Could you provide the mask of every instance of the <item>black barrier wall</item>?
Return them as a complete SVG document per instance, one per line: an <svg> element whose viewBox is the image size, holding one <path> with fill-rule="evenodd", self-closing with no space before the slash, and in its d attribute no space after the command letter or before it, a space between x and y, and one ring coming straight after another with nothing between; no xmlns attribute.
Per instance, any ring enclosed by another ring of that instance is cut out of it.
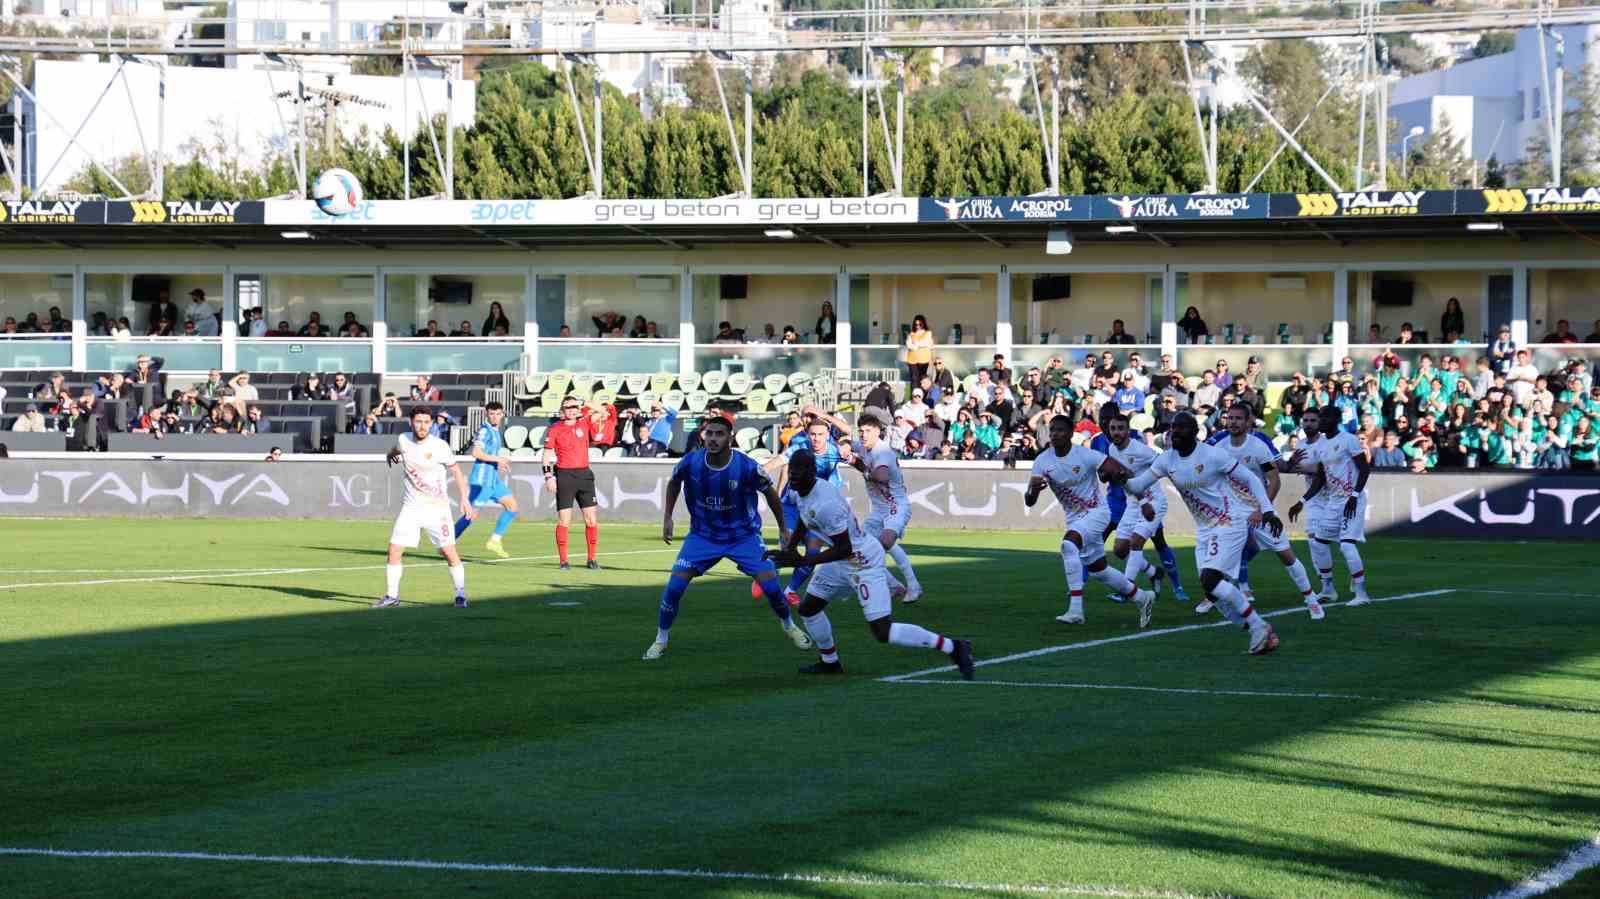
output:
<svg viewBox="0 0 1600 899"><path fill-rule="evenodd" d="M392 519L403 494L398 474L381 462L286 461L275 463L253 462L108 460L86 457L61 460L0 460L0 515ZM1367 532L1406 536L1600 539L1600 476L1534 476L1527 473L1478 473L1453 475L1373 474L1369 486ZM960 465L905 468L914 526L1054 530L1064 523L1061 511L1047 491L1031 511L1023 505L1027 471ZM672 460L596 463L598 499L606 520L659 524ZM511 480L527 520L553 518L554 496L546 492L536 463L519 464ZM1168 485L1172 502L1166 525L1173 534L1192 534L1192 520ZM859 513L867 506L859 476L848 473L845 487ZM1298 478L1289 478L1278 500L1281 513L1302 493ZM682 502L677 517L686 518Z"/></svg>

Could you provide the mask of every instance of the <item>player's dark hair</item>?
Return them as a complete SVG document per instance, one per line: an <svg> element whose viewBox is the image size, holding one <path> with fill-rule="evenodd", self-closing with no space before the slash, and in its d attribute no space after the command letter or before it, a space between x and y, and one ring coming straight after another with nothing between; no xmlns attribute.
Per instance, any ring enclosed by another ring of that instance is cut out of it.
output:
<svg viewBox="0 0 1600 899"><path fill-rule="evenodd" d="M1050 427L1054 428L1058 422L1064 425L1068 430L1072 430L1074 425L1073 420L1069 415L1063 414L1055 414L1050 421Z"/></svg>
<svg viewBox="0 0 1600 899"><path fill-rule="evenodd" d="M732 423L725 417L721 415L712 415L706 417L701 423L700 427L702 431L711 427L719 427L725 429L731 433L733 429Z"/></svg>
<svg viewBox="0 0 1600 899"><path fill-rule="evenodd" d="M882 421L876 416L870 414L860 415L857 421L857 427L873 427L881 432L885 429Z"/></svg>
<svg viewBox="0 0 1600 899"><path fill-rule="evenodd" d="M497 401L489 401L484 407L486 412L493 411L500 411L504 409L503 404Z"/></svg>
<svg viewBox="0 0 1600 899"><path fill-rule="evenodd" d="M431 418L435 417L433 411L428 405L416 405L411 408L408 418L414 418L421 414Z"/></svg>
<svg viewBox="0 0 1600 899"><path fill-rule="evenodd" d="M803 468L815 471L816 463L815 455L809 450L801 450L794 453L789 460L789 465L792 467L798 464Z"/></svg>
<svg viewBox="0 0 1600 899"><path fill-rule="evenodd" d="M1131 417L1118 410L1106 419L1107 423L1119 421L1131 427Z"/></svg>
<svg viewBox="0 0 1600 899"><path fill-rule="evenodd" d="M1171 424L1176 425L1178 422L1186 420L1198 429L1199 423L1195 415L1187 411L1177 413Z"/></svg>

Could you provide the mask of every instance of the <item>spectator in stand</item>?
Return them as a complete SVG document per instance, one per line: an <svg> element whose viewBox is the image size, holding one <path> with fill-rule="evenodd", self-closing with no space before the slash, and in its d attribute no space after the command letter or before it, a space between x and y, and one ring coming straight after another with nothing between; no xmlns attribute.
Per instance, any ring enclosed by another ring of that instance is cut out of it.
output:
<svg viewBox="0 0 1600 899"><path fill-rule="evenodd" d="M1093 374L1095 379L1108 380L1115 382L1120 379L1120 367L1116 364L1114 355L1109 351L1103 351L1100 356L1099 364L1094 370ZM1090 381L1090 390L1094 385L1093 379Z"/></svg>
<svg viewBox="0 0 1600 899"><path fill-rule="evenodd" d="M1401 326L1399 335L1395 343L1403 345L1413 344L1417 342L1415 336L1413 327L1410 322L1404 322Z"/></svg>
<svg viewBox="0 0 1600 899"><path fill-rule="evenodd" d="M4 321L3 325L0 325L0 334L12 335L20 333L18 329L17 323L15 318L11 316L7 316Z"/></svg>
<svg viewBox="0 0 1600 899"><path fill-rule="evenodd" d="M1409 462L1400 447L1400 436L1394 431L1387 431L1373 443L1369 444L1372 469L1400 470L1409 467Z"/></svg>
<svg viewBox="0 0 1600 899"><path fill-rule="evenodd" d="M265 336L270 337L290 337L297 336L296 332L292 329L287 321L280 320L275 327L267 332Z"/></svg>
<svg viewBox="0 0 1600 899"><path fill-rule="evenodd" d="M975 397L979 408L984 408L994 401L995 384L988 369L979 369L976 380L968 393L968 397Z"/></svg>
<svg viewBox="0 0 1600 899"><path fill-rule="evenodd" d="M326 387L319 373L308 373L305 379L292 387L290 393L290 399L294 401L320 401L326 399Z"/></svg>
<svg viewBox="0 0 1600 899"><path fill-rule="evenodd" d="M966 430L963 435L958 447L959 451L959 459L966 461L985 461L991 458L991 452L983 443L979 441L975 430Z"/></svg>
<svg viewBox="0 0 1600 899"><path fill-rule="evenodd" d="M943 423L948 425L954 422L961 407L961 398L956 392L952 391L943 393L932 410L933 414Z"/></svg>
<svg viewBox="0 0 1600 899"><path fill-rule="evenodd" d="M380 418L404 418L398 398L394 392L387 392L374 411L375 415Z"/></svg>
<svg viewBox="0 0 1600 899"><path fill-rule="evenodd" d="M1119 319L1115 319L1112 323L1111 333L1106 337L1104 342L1113 345L1135 344L1137 341L1134 336L1125 332L1125 326L1123 320Z"/></svg>
<svg viewBox="0 0 1600 899"><path fill-rule="evenodd" d="M649 332L649 322L641 315L636 315L628 332L629 338L636 339L642 339L657 336Z"/></svg>
<svg viewBox="0 0 1600 899"><path fill-rule="evenodd" d="M1017 409L1008 385L1001 383L996 386L994 400L983 410L993 416L995 426L1002 432L1009 431L1013 425Z"/></svg>
<svg viewBox="0 0 1600 899"><path fill-rule="evenodd" d="M993 359L993 364L990 370L991 381L996 384L1011 384L1013 380L1013 370L1007 366L1004 354L994 354Z"/></svg>
<svg viewBox="0 0 1600 899"><path fill-rule="evenodd" d="M887 382L880 381L869 391L863 401L863 412L877 417L881 421L891 420L891 412L896 406L894 392Z"/></svg>
<svg viewBox="0 0 1600 899"><path fill-rule="evenodd" d="M66 395L68 389L65 384L64 374L58 371L51 374L47 380L34 388L32 396L36 399L48 401L54 401Z"/></svg>
<svg viewBox="0 0 1600 899"><path fill-rule="evenodd" d="M259 391L251 382L250 372L240 371L228 383L228 387L232 392L232 396L237 400L243 403L255 402L259 400Z"/></svg>
<svg viewBox="0 0 1600 899"><path fill-rule="evenodd" d="M1489 360L1492 369L1502 373L1508 372L1511 366L1515 363L1516 345L1512 340L1509 326L1503 324L1498 330L1496 339L1492 342L1489 348Z"/></svg>
<svg viewBox="0 0 1600 899"><path fill-rule="evenodd" d="M195 388L202 397L209 401L214 401L228 385L222 378L220 370L213 369L208 372L207 379Z"/></svg>
<svg viewBox="0 0 1600 899"><path fill-rule="evenodd" d="M1193 306L1189 306L1178 323L1178 327L1184 334L1188 343L1200 343L1202 338L1209 336L1209 331L1197 308Z"/></svg>
<svg viewBox="0 0 1600 899"><path fill-rule="evenodd" d="M1376 416L1369 412L1361 415L1359 428L1357 434L1361 439L1364 446L1370 449L1378 446L1382 443L1384 431L1377 422Z"/></svg>
<svg viewBox="0 0 1600 899"><path fill-rule="evenodd" d="M798 411L790 411L787 415L785 422L779 429L777 436L778 444L777 448L780 453L786 451L794 436L803 432L805 428L805 423Z"/></svg>
<svg viewBox="0 0 1600 899"><path fill-rule="evenodd" d="M249 310L243 335L250 338L258 338L267 336L268 330L264 317L264 309L257 307Z"/></svg>
<svg viewBox="0 0 1600 899"><path fill-rule="evenodd" d="M154 337L168 337L175 336L174 320L162 318L148 333L147 336Z"/></svg>
<svg viewBox="0 0 1600 899"><path fill-rule="evenodd" d="M430 319L424 328L415 332L414 336L418 337L433 338L442 338L449 335L440 329L437 320Z"/></svg>
<svg viewBox="0 0 1600 899"><path fill-rule="evenodd" d="M354 312L347 310L343 315L343 319L336 331L336 336L343 338L357 337L357 330L364 330L364 328L358 320Z"/></svg>
<svg viewBox="0 0 1600 899"><path fill-rule="evenodd" d="M906 361L909 376L908 382L913 385L920 384L922 377L927 374L933 355L934 338L924 315L918 314L913 317L910 330L905 339Z"/></svg>
<svg viewBox="0 0 1600 899"><path fill-rule="evenodd" d="M1464 314L1459 299L1453 296L1447 299L1446 305L1440 320L1440 335L1447 335L1454 333L1459 335L1465 332Z"/></svg>
<svg viewBox="0 0 1600 899"><path fill-rule="evenodd" d="M242 425L242 432L248 434L257 434L272 433L274 429L271 424L264 416L259 406L250 405Z"/></svg>
<svg viewBox="0 0 1600 899"><path fill-rule="evenodd" d="M1600 344L1600 318L1593 323L1593 328L1590 334L1584 338L1584 342L1588 344Z"/></svg>
<svg viewBox="0 0 1600 899"><path fill-rule="evenodd" d="M1264 393L1268 386L1268 377L1262 366L1260 356L1251 355L1247 360L1247 367L1244 373L1236 379L1248 384L1255 390Z"/></svg>
<svg viewBox="0 0 1600 899"><path fill-rule="evenodd" d="M718 326L718 332L712 342L719 344L736 344L742 342L734 330L730 322L726 321L721 321Z"/></svg>
<svg viewBox="0 0 1600 899"><path fill-rule="evenodd" d="M152 330L162 321L174 322L179 320L179 310L170 297L170 292L164 288L159 290L157 300L152 304L148 320Z"/></svg>
<svg viewBox="0 0 1600 899"><path fill-rule="evenodd" d="M463 320L458 329L450 334L451 337L472 337L479 336L474 333L472 323L468 320Z"/></svg>
<svg viewBox="0 0 1600 899"><path fill-rule="evenodd" d="M105 312L94 312L88 327L88 336L107 337L112 336L112 322Z"/></svg>
<svg viewBox="0 0 1600 899"><path fill-rule="evenodd" d="M1215 384L1221 390L1227 390L1232 384L1235 378L1229 369L1229 364L1226 359L1219 359L1216 364L1215 369Z"/></svg>
<svg viewBox="0 0 1600 899"><path fill-rule="evenodd" d="M570 338L574 336L569 325L564 324L560 326L557 337L564 338Z"/></svg>
<svg viewBox="0 0 1600 899"><path fill-rule="evenodd" d="M1214 409L1219 405L1222 389L1217 382L1216 372L1207 369L1202 375L1201 383L1194 391L1191 398L1192 407L1197 410L1207 408Z"/></svg>
<svg viewBox="0 0 1600 899"><path fill-rule="evenodd" d="M821 306L820 312L814 331L816 342L820 344L836 344L836 331L837 319L831 302L824 301Z"/></svg>
<svg viewBox="0 0 1600 899"><path fill-rule="evenodd" d="M410 390L410 399L414 402L430 404L438 404L441 399L441 394L438 388L432 386L428 375L418 375L414 385Z"/></svg>
<svg viewBox="0 0 1600 899"><path fill-rule="evenodd" d="M185 323L193 323L195 333L201 336L216 336L219 332L220 328L216 312L209 306L204 290L197 288L189 291L190 303L185 312Z"/></svg>
<svg viewBox="0 0 1600 899"><path fill-rule="evenodd" d="M331 383L326 387L326 400L342 402L347 416L353 416L356 410L356 394L355 387L344 373L340 372L334 375Z"/></svg>
<svg viewBox="0 0 1600 899"><path fill-rule="evenodd" d="M783 331L780 341L781 345L797 345L801 343L801 339L798 330L792 325L786 325Z"/></svg>
<svg viewBox="0 0 1600 899"><path fill-rule="evenodd" d="M1595 428L1594 417L1584 416L1576 419L1572 429L1572 435L1569 441L1568 450L1571 460L1571 468L1576 471L1595 471L1600 460L1600 432Z"/></svg>
<svg viewBox="0 0 1600 899"><path fill-rule="evenodd" d="M183 337L196 337L200 336L197 330L195 323L186 321L183 325Z"/></svg>
<svg viewBox="0 0 1600 899"><path fill-rule="evenodd" d="M1134 375L1130 372L1124 372L1121 377L1121 387L1114 392L1112 398L1117 407L1123 414L1130 415L1143 412L1146 394L1136 386Z"/></svg>
<svg viewBox="0 0 1600 899"><path fill-rule="evenodd" d="M504 328L508 334L511 329L511 322L504 312L502 304L498 301L492 301L490 305L480 333L484 335L493 334L496 328Z"/></svg>
<svg viewBox="0 0 1600 899"><path fill-rule="evenodd" d="M1134 385L1140 390L1147 394L1151 392L1151 378L1139 352L1130 352L1128 359L1128 365L1121 370L1121 375L1132 374L1134 378Z"/></svg>
<svg viewBox="0 0 1600 899"><path fill-rule="evenodd" d="M780 343L780 338L777 332L774 324L769 322L764 325L762 333L755 342L760 344L775 345Z"/></svg>
<svg viewBox="0 0 1600 899"><path fill-rule="evenodd" d="M1181 375L1169 379L1159 392L1157 406L1161 405L1160 398L1170 398L1173 402L1173 408L1180 410L1187 409L1190 404L1191 393L1187 386L1187 381Z"/></svg>
<svg viewBox="0 0 1600 899"><path fill-rule="evenodd" d="M954 394L956 390L956 380L953 374L947 367L944 358L935 356L933 363L932 377L934 386L940 391L941 398Z"/></svg>
<svg viewBox="0 0 1600 899"><path fill-rule="evenodd" d="M48 308L47 319L41 330L48 333L71 333L71 322L62 317L60 308L56 305Z"/></svg>
<svg viewBox="0 0 1600 899"><path fill-rule="evenodd" d="M1541 342L1548 344L1574 344L1579 342L1577 336L1572 332L1568 321L1564 319L1558 321L1554 330L1546 335Z"/></svg>
<svg viewBox="0 0 1600 899"><path fill-rule="evenodd" d="M125 371L125 375L132 384L143 384L157 381L159 373L165 362L163 357L152 357L147 354L141 354L137 359L134 366Z"/></svg>
<svg viewBox="0 0 1600 899"><path fill-rule="evenodd" d="M925 403L926 395L922 387L912 388L910 400L896 409L896 414L907 418L913 422L919 424L924 421L930 409Z"/></svg>
<svg viewBox="0 0 1600 899"><path fill-rule="evenodd" d="M628 448L628 456L635 458L656 458L667 454L667 446L651 436L651 424L649 419L643 418L633 418L634 438Z"/></svg>
<svg viewBox="0 0 1600 899"><path fill-rule="evenodd" d="M48 430L46 418L40 411L38 404L28 402L23 413L17 417L12 427L13 431L23 433L42 433Z"/></svg>
<svg viewBox="0 0 1600 899"><path fill-rule="evenodd" d="M298 336L321 336L324 332L320 316L320 312L312 311L309 315L308 321L306 325L299 329Z"/></svg>
<svg viewBox="0 0 1600 899"><path fill-rule="evenodd" d="M619 419L615 405L610 403L600 403L586 409L591 423L591 445L605 450L618 444Z"/></svg>
<svg viewBox="0 0 1600 899"><path fill-rule="evenodd" d="M595 337L602 338L607 337L617 328L626 324L626 318L614 311L604 311L591 317L591 321L596 329Z"/></svg>
<svg viewBox="0 0 1600 899"><path fill-rule="evenodd" d="M1506 383L1515 399L1516 404L1524 407L1528 406L1536 386L1539 375L1537 368L1531 363L1531 355L1528 349L1519 349L1515 355L1515 361L1506 372Z"/></svg>
<svg viewBox="0 0 1600 899"><path fill-rule="evenodd" d="M1153 431L1158 434L1165 434L1170 430L1172 422L1180 412L1175 399L1172 395L1164 393L1159 399L1154 414L1155 424Z"/></svg>
<svg viewBox="0 0 1600 899"><path fill-rule="evenodd" d="M385 431L385 427L375 414L369 412L361 421L355 424L353 433L361 435L382 435Z"/></svg>

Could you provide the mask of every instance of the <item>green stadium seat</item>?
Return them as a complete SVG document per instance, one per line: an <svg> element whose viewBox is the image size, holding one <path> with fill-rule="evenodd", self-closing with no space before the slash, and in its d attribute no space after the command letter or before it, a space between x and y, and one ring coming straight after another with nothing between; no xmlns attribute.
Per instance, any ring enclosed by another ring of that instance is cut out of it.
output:
<svg viewBox="0 0 1600 899"><path fill-rule="evenodd" d="M541 453L539 449L528 447L524 447L516 450L512 453L512 458L517 459L536 459L540 457Z"/></svg>
<svg viewBox="0 0 1600 899"><path fill-rule="evenodd" d="M599 377L591 373L574 373L572 377L572 386L573 392L582 397L586 398L593 394Z"/></svg>
<svg viewBox="0 0 1600 899"><path fill-rule="evenodd" d="M624 380L621 374L605 374L600 376L600 385L601 389L614 395L620 392L623 386Z"/></svg>
<svg viewBox="0 0 1600 899"><path fill-rule="evenodd" d="M664 393L672 388L677 376L675 374L667 372L658 372L650 376L650 390L658 394Z"/></svg>
<svg viewBox="0 0 1600 899"><path fill-rule="evenodd" d="M737 398L745 396L750 390L754 382L753 376L746 372L739 371L731 373L726 376L726 383L727 393L731 396Z"/></svg>
<svg viewBox="0 0 1600 899"><path fill-rule="evenodd" d="M706 391L702 389L691 391L685 395L687 406L690 411L697 414L703 413L709 404L710 398L710 394Z"/></svg>
<svg viewBox="0 0 1600 899"><path fill-rule="evenodd" d="M656 403L660 401L660 396L654 390L646 390L639 394L637 401L639 408L646 411L650 410Z"/></svg>
<svg viewBox="0 0 1600 899"><path fill-rule="evenodd" d="M804 372L795 372L788 376L787 383L789 390L797 394L801 393L804 389L813 379L811 374Z"/></svg>
<svg viewBox="0 0 1600 899"><path fill-rule="evenodd" d="M707 371L701 377L700 387L714 396L722 392L725 384L729 383L730 376L720 371Z"/></svg>
<svg viewBox="0 0 1600 899"><path fill-rule="evenodd" d="M787 376L775 373L765 376L762 380L762 385L767 391L775 396L786 389L788 382Z"/></svg>
<svg viewBox="0 0 1600 899"><path fill-rule="evenodd" d="M548 383L549 377L547 373L541 372L534 372L525 378L523 383L526 393L522 396L531 397L536 397L543 392Z"/></svg>
<svg viewBox="0 0 1600 899"><path fill-rule="evenodd" d="M617 398L616 393L601 389L596 391L590 399L591 406L606 405L615 405Z"/></svg>
<svg viewBox="0 0 1600 899"><path fill-rule="evenodd" d="M751 390L745 397L745 403L747 411L758 414L768 412L772 399L771 393L764 388L757 388Z"/></svg>
<svg viewBox="0 0 1600 899"><path fill-rule="evenodd" d="M740 450L747 453L759 446L761 437L761 430L753 427L746 427L738 430L735 435L736 445Z"/></svg>
<svg viewBox="0 0 1600 899"><path fill-rule="evenodd" d="M667 391L662 394L661 399L662 405L668 409L674 411L681 411L685 399L685 395L684 391L677 389L672 389Z"/></svg>
<svg viewBox="0 0 1600 899"><path fill-rule="evenodd" d="M603 457L606 459L617 459L624 458L626 454L625 448L620 446L614 446L604 450Z"/></svg>
<svg viewBox="0 0 1600 899"><path fill-rule="evenodd" d="M765 462L771 460L774 455L771 450L769 450L764 447L758 447L748 451L748 454L752 460L759 462Z"/></svg>
<svg viewBox="0 0 1600 899"><path fill-rule="evenodd" d="M643 374L631 373L624 376L625 395L630 396L638 396L646 390L649 384L649 376Z"/></svg>
<svg viewBox="0 0 1600 899"><path fill-rule="evenodd" d="M525 448L536 451L542 449L544 439L548 430L548 426L541 425L532 427L528 430L526 444Z"/></svg>
<svg viewBox="0 0 1600 899"><path fill-rule="evenodd" d="M526 443L530 430L524 425L511 425L504 430L504 444L507 450L515 450L523 447Z"/></svg>
<svg viewBox="0 0 1600 899"><path fill-rule="evenodd" d="M550 372L549 377L548 388L563 397L571 387L573 375L569 370L561 369Z"/></svg>
<svg viewBox="0 0 1600 899"><path fill-rule="evenodd" d="M1142 432L1154 428L1156 423L1153 416L1147 412L1133 415L1130 419L1130 428L1136 432Z"/></svg>
<svg viewBox="0 0 1600 899"><path fill-rule="evenodd" d="M687 371L678 376L678 383L680 388L687 393L700 389L702 382L702 377L700 373L692 371Z"/></svg>
<svg viewBox="0 0 1600 899"><path fill-rule="evenodd" d="M787 392L782 392L773 397L773 405L774 411L785 415L792 411L797 411L799 407L799 399L795 394Z"/></svg>

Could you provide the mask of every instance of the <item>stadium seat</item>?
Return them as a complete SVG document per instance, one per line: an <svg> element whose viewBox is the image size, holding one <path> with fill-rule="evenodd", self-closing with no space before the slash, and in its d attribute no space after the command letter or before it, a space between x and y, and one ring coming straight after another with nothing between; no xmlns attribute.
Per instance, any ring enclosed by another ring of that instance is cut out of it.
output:
<svg viewBox="0 0 1600 899"><path fill-rule="evenodd" d="M792 411L797 411L799 407L799 399L794 393L782 392L773 397L773 405L774 411L785 415Z"/></svg>
<svg viewBox="0 0 1600 899"><path fill-rule="evenodd" d="M1195 390L1199 387L1203 380L1202 376L1192 375L1188 375L1185 380L1188 388L1191 392Z"/></svg>
<svg viewBox="0 0 1600 899"><path fill-rule="evenodd" d="M963 394L971 393L978 380L976 373L965 376L961 382L961 390Z"/></svg>
<svg viewBox="0 0 1600 899"><path fill-rule="evenodd" d="M548 384L549 389L557 393L558 397L566 394L572 383L572 373L564 368L550 372Z"/></svg>
<svg viewBox="0 0 1600 899"><path fill-rule="evenodd" d="M625 395L636 397L645 391L649 383L649 376L642 374L632 373L624 376L624 385L626 389Z"/></svg>
<svg viewBox="0 0 1600 899"><path fill-rule="evenodd" d="M600 448L591 446L588 451L590 461L595 461L603 458L603 450Z"/></svg>
<svg viewBox="0 0 1600 899"><path fill-rule="evenodd" d="M529 435L529 430L526 426L518 425L511 425L504 430L504 447L509 450L515 450L521 448L525 445Z"/></svg>
<svg viewBox="0 0 1600 899"><path fill-rule="evenodd" d="M703 413L709 404L710 394L704 390L695 390L686 394L685 399L689 410L694 413Z"/></svg>
<svg viewBox="0 0 1600 899"><path fill-rule="evenodd" d="M530 428L527 433L525 448L537 451L543 447L543 442L549 426L540 425Z"/></svg>
<svg viewBox="0 0 1600 899"><path fill-rule="evenodd" d="M541 414L554 414L559 408L562 399L565 394L563 390L558 390L553 386L541 394L537 408Z"/></svg>
<svg viewBox="0 0 1600 899"><path fill-rule="evenodd" d="M637 401L639 408L646 411L650 410L654 404L660 401L659 395L654 390L646 390L639 394Z"/></svg>
<svg viewBox="0 0 1600 899"><path fill-rule="evenodd" d="M650 390L657 394L664 393L671 389L676 379L676 375L668 372L658 372L650 376L649 385Z"/></svg>
<svg viewBox="0 0 1600 899"><path fill-rule="evenodd" d="M1130 419L1130 428L1136 432L1142 432L1154 428L1156 422L1153 416L1147 412L1133 415Z"/></svg>
<svg viewBox="0 0 1600 899"><path fill-rule="evenodd" d="M594 391L599 378L594 373L574 373L572 377L572 391L583 398L588 398Z"/></svg>
<svg viewBox="0 0 1600 899"><path fill-rule="evenodd" d="M750 390L754 382L752 376L746 372L734 372L726 376L726 388L729 395L736 398L745 396ZM706 381L710 380L709 372ZM721 373L717 373L720 377Z"/></svg>
<svg viewBox="0 0 1600 899"><path fill-rule="evenodd" d="M761 430L753 427L746 427L738 430L735 436L736 446L742 451L749 453L759 445L761 437Z"/></svg>
<svg viewBox="0 0 1600 899"><path fill-rule="evenodd" d="M765 376L762 380L762 385L767 391L775 396L786 389L788 381L787 376L775 373Z"/></svg>
<svg viewBox="0 0 1600 899"><path fill-rule="evenodd" d="M517 459L537 459L540 455L540 450L535 448L527 447L523 447L512 452L512 458Z"/></svg>
<svg viewBox="0 0 1600 899"><path fill-rule="evenodd" d="M616 393L602 389L595 392L590 399L591 406L608 405L615 405L617 398Z"/></svg>
<svg viewBox="0 0 1600 899"><path fill-rule="evenodd" d="M745 398L745 404L748 412L757 414L768 412L772 398L770 393L764 388L757 388L750 391Z"/></svg>
<svg viewBox="0 0 1600 899"><path fill-rule="evenodd" d="M700 387L713 396L721 393L726 384L731 384L731 376L727 375L720 371L707 371L701 377Z"/></svg>
<svg viewBox="0 0 1600 899"><path fill-rule="evenodd" d="M752 460L759 462L766 462L773 458L773 452L765 447L758 447L749 451L748 454Z"/></svg>
<svg viewBox="0 0 1600 899"><path fill-rule="evenodd" d="M788 376L787 383L789 390L797 394L801 393L804 389L812 380L812 375L805 372L796 372Z"/></svg>
<svg viewBox="0 0 1600 899"><path fill-rule="evenodd" d="M622 375L613 373L611 374L604 374L600 376L600 386L602 390L611 394L614 396L620 392L624 383L624 379Z"/></svg>
<svg viewBox="0 0 1600 899"><path fill-rule="evenodd" d="M1147 415L1153 415L1156 401L1159 397L1155 394L1151 394L1145 398L1143 406L1143 413Z"/></svg>
<svg viewBox="0 0 1600 899"><path fill-rule="evenodd" d="M661 397L662 405L668 409L674 412L682 410L685 398L684 391L677 389L671 389L663 393Z"/></svg>
<svg viewBox="0 0 1600 899"><path fill-rule="evenodd" d="M625 448L621 446L614 446L604 450L603 457L606 459L616 459L625 458L626 454Z"/></svg>
<svg viewBox="0 0 1600 899"><path fill-rule="evenodd" d="M1072 439L1072 443L1075 445L1086 445L1090 439L1086 433L1082 432L1074 432Z"/></svg>
<svg viewBox="0 0 1600 899"><path fill-rule="evenodd" d="M526 393L518 395L528 397L536 397L543 392L548 383L549 377L547 373L538 372L527 375L523 383Z"/></svg>
<svg viewBox="0 0 1600 899"><path fill-rule="evenodd" d="M683 373L678 376L678 386L686 393L700 389L702 380L701 374L693 371L689 371Z"/></svg>

